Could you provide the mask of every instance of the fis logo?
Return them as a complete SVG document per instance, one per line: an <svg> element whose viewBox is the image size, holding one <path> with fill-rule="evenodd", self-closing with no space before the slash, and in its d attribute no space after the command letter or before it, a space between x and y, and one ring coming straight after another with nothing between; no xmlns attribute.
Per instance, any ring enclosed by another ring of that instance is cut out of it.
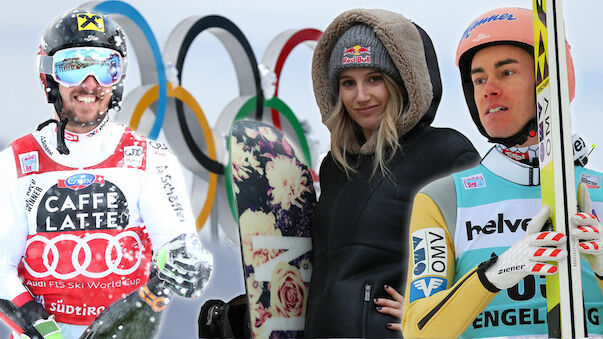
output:
<svg viewBox="0 0 603 339"><path fill-rule="evenodd" d="M507 219L505 219L503 214L499 212L497 220L490 220L486 222L484 226L481 226L476 224L474 225L471 221L467 221L466 224L467 240L470 241L474 239L474 232L476 237L479 233L488 234L498 233L500 234L504 233L506 229L514 233L520 228L525 231L529 222L532 218L522 219L515 219L514 221Z"/></svg>
<svg viewBox="0 0 603 339"><path fill-rule="evenodd" d="M436 293L445 289L447 284L447 279L438 277L425 277L412 281L411 285L410 298L410 302L423 298L428 297Z"/></svg>
<svg viewBox="0 0 603 339"><path fill-rule="evenodd" d="M24 174L34 172L38 172L39 170L39 162L38 153L37 151L34 151L26 153L22 154L19 154L19 158L21 167L21 172Z"/></svg>
<svg viewBox="0 0 603 339"><path fill-rule="evenodd" d="M88 173L84 173L80 174L76 174L71 176L66 179L59 179L58 183L58 187L63 188L69 188L73 190L79 190L87 187L94 183L104 184L104 177Z"/></svg>
<svg viewBox="0 0 603 339"><path fill-rule="evenodd" d="M98 14L94 13L79 13L77 15L78 31L91 30L97 31L104 32L104 21L102 16Z"/></svg>
<svg viewBox="0 0 603 339"><path fill-rule="evenodd" d="M486 187L486 183L485 179L481 173L478 174L473 176L471 176L462 178L462 181L465 189L474 189L479 188Z"/></svg>

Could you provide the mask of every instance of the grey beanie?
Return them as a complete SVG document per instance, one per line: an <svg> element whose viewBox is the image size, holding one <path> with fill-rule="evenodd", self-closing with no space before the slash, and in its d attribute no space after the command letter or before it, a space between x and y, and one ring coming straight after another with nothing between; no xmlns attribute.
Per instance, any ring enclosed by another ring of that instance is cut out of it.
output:
<svg viewBox="0 0 603 339"><path fill-rule="evenodd" d="M345 69L362 67L375 68L390 76L403 88L403 82L397 68L385 47L374 31L370 26L363 24L357 24L346 30L339 38L332 50L328 66L328 76L332 92L335 94L339 92L339 75Z"/></svg>

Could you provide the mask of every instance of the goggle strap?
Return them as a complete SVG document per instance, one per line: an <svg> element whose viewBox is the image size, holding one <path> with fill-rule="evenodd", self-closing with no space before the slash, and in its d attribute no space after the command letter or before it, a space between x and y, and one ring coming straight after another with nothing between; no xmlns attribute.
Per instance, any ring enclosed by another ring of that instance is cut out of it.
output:
<svg viewBox="0 0 603 339"><path fill-rule="evenodd" d="M51 75L53 74L53 57L51 56L38 54L37 59L39 73Z"/></svg>

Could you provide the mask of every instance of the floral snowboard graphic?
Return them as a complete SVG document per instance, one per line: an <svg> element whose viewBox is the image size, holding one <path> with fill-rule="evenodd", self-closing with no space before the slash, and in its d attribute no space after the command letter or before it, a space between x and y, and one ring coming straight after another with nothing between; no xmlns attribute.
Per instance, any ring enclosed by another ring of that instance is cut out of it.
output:
<svg viewBox="0 0 603 339"><path fill-rule="evenodd" d="M311 257L311 239L312 219L316 198L310 172L304 161L303 156L279 130L267 124L255 121L244 120L234 123L230 140L232 180L238 211L242 254L251 326L254 338L283 338L302 337L304 324L309 282L312 268Z"/></svg>

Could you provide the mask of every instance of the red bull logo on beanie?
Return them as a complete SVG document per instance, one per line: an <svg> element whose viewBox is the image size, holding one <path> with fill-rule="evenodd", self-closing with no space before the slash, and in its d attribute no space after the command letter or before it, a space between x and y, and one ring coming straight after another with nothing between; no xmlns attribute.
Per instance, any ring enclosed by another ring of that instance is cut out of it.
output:
<svg viewBox="0 0 603 339"><path fill-rule="evenodd" d="M349 48L345 49L342 60L342 64L360 63L367 64L371 64L371 54L370 47L365 47L358 45L356 45Z"/></svg>
<svg viewBox="0 0 603 339"><path fill-rule="evenodd" d="M463 35L461 40L468 38L473 30L481 25L486 23L500 21L504 20L511 21L519 19L512 14L514 13L502 13L500 14L495 14L488 16L480 18L471 23L465 31Z"/></svg>

